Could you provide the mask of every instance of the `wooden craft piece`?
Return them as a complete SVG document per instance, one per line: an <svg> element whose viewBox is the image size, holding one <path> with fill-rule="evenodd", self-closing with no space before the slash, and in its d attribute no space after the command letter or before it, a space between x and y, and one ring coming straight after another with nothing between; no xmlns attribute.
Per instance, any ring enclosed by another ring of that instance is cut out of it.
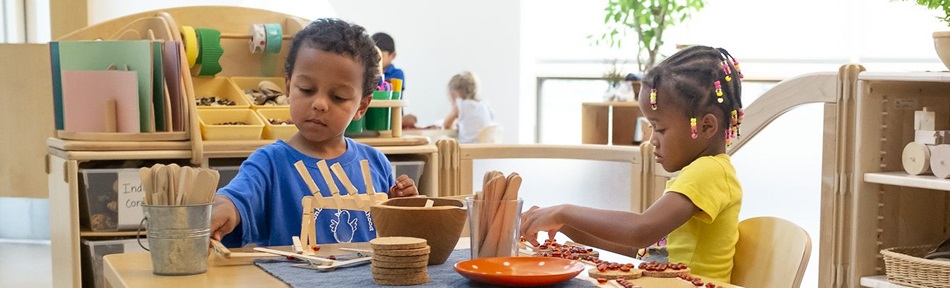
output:
<svg viewBox="0 0 950 288"><path fill-rule="evenodd" d="M928 111L927 107L924 107L922 111L914 111L914 130L926 130L931 131L935 130L935 113L932 111Z"/></svg>
<svg viewBox="0 0 950 288"><path fill-rule="evenodd" d="M940 179L945 179L950 178L950 144L939 145L929 146L930 154L930 164L931 170L936 177Z"/></svg>
<svg viewBox="0 0 950 288"><path fill-rule="evenodd" d="M911 142L906 145L902 153L902 164L905 171L911 175L919 175L931 172L931 152L927 145L914 142Z"/></svg>
<svg viewBox="0 0 950 288"><path fill-rule="evenodd" d="M294 165L298 173L306 184L311 193L315 196L323 196L319 194L319 189L310 175L303 161L297 161Z"/></svg>
<svg viewBox="0 0 950 288"><path fill-rule="evenodd" d="M930 131L932 130L916 130L915 133L915 137L914 142L916 143L929 145L950 144L950 131L944 130Z"/></svg>
<svg viewBox="0 0 950 288"><path fill-rule="evenodd" d="M302 215L300 241L299 245L303 251L312 251L313 247L317 244L315 233L314 213L313 215L315 201L314 196L304 196L301 201L303 210Z"/></svg>
<svg viewBox="0 0 950 288"><path fill-rule="evenodd" d="M365 185L367 192L370 195L375 194L376 189L374 186L368 160L364 159L360 161L362 175Z"/></svg>
<svg viewBox="0 0 950 288"><path fill-rule="evenodd" d="M340 164L335 162L330 168L344 186L348 193L347 195L359 195L358 190L352 183ZM373 203L370 201L359 201L360 209L364 210L369 208Z"/></svg>
<svg viewBox="0 0 950 288"><path fill-rule="evenodd" d="M143 167L139 169L140 177L145 194L143 199L146 205L154 205L155 200L153 200L152 195L152 190L151 169Z"/></svg>
<svg viewBox="0 0 950 288"><path fill-rule="evenodd" d="M339 188L333 180L331 174L330 170L325 160L322 160L317 163L317 166L329 189L330 189L334 204L339 208L336 209L342 209L343 206Z"/></svg>
<svg viewBox="0 0 950 288"><path fill-rule="evenodd" d="M293 236L292 239L292 247L294 252L300 254L304 251L303 250L300 238L299 236ZM303 229L300 230L303 231Z"/></svg>

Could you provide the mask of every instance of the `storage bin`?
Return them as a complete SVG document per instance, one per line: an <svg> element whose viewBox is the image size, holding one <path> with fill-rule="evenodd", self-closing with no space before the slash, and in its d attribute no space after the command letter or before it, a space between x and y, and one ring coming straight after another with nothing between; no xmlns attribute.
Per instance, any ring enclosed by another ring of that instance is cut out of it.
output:
<svg viewBox="0 0 950 288"><path fill-rule="evenodd" d="M911 246L895 247L881 250L881 254L885 263L886 276L888 281L901 285L916 287L934 287L945 288L950 287L950 262L926 259L923 258L927 253L935 248L935 245L922 245L920 246Z"/></svg>
<svg viewBox="0 0 950 288"><path fill-rule="evenodd" d="M418 190L420 183L420 179L423 173L425 165L425 161L395 161L391 163L394 173L394 178L404 174L410 177L414 182Z"/></svg>
<svg viewBox="0 0 950 288"><path fill-rule="evenodd" d="M248 109L216 109L212 110L206 109L198 111L202 135L204 140L259 140L261 136L264 125L264 123L255 111ZM247 125L224 125L221 123L227 123L229 122L242 122Z"/></svg>
<svg viewBox="0 0 950 288"><path fill-rule="evenodd" d="M244 96L252 109L256 109L282 107L286 107L289 105L257 105L251 97L247 95L248 90L258 90L261 81L269 81L275 84L284 95L287 95L287 91L285 91L286 82L285 78L279 77L231 77L230 79L233 84Z"/></svg>
<svg viewBox="0 0 950 288"><path fill-rule="evenodd" d="M215 97L218 99L225 99L236 103L232 106L197 106L198 109L232 109L249 108L250 104L243 92L236 87L227 77L192 77L195 95L195 101L199 101L202 97Z"/></svg>
<svg viewBox="0 0 950 288"><path fill-rule="evenodd" d="M100 240L94 241L82 239L82 282L83 286L100 288L105 286L103 275L103 256L113 254L139 252L146 252L139 245L135 239L107 240ZM147 239L142 238L142 242L146 245Z"/></svg>
<svg viewBox="0 0 950 288"><path fill-rule="evenodd" d="M260 109L256 111L264 122L263 139L274 140L280 139L287 140L298 132L298 128L293 124L272 124L269 119L274 119L278 121L290 120L290 113L289 108L275 108L273 109Z"/></svg>
<svg viewBox="0 0 950 288"><path fill-rule="evenodd" d="M80 169L79 186L80 225L92 231L104 231L135 230L143 216L142 209L140 205L144 195L138 169Z"/></svg>
<svg viewBox="0 0 950 288"><path fill-rule="evenodd" d="M219 173L220 178L219 179L217 189L221 189L228 184L235 178L239 170L240 166L219 166L217 167L209 167L210 169L217 170Z"/></svg>

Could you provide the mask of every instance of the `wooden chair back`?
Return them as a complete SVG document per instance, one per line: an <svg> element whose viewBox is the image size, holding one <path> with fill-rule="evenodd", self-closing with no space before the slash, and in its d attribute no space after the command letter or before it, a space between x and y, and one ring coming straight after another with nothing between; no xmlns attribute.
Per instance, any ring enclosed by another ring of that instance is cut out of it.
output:
<svg viewBox="0 0 950 288"><path fill-rule="evenodd" d="M734 267L732 273L731 283L745 287L800 287L811 253L811 240L809 234L799 226L789 221L774 217L756 217L740 221L739 226L739 237L734 258Z"/></svg>

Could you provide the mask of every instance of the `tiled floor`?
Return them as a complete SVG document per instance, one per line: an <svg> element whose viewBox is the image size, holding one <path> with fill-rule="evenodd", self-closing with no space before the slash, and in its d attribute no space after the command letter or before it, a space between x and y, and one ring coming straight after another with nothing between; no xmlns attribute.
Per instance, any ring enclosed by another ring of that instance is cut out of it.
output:
<svg viewBox="0 0 950 288"><path fill-rule="evenodd" d="M0 239L0 287L24 287L28 288L39 287L52 287L51 272L51 264L50 245L48 241L32 241L6 240Z"/></svg>

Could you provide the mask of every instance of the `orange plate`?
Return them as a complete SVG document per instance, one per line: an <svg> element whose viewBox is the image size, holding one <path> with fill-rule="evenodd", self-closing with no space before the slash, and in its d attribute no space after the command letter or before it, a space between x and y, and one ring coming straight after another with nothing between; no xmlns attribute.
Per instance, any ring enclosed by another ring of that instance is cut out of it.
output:
<svg viewBox="0 0 950 288"><path fill-rule="evenodd" d="M491 284L510 286L539 286L556 284L573 278L585 269L584 265L577 261L560 258L544 257L495 257L491 258L481 258L459 262L454 265L456 272L473 281Z"/></svg>

